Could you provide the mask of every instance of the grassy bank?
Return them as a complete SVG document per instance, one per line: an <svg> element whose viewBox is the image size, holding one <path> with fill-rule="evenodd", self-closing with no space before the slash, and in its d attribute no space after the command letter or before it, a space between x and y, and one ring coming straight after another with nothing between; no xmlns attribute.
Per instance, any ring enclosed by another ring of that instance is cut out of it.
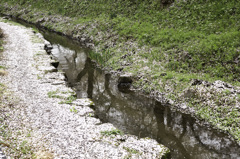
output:
<svg viewBox="0 0 240 159"><path fill-rule="evenodd" d="M203 73L204 77L213 78L220 78L226 81L240 81L238 74L240 70L238 62L237 62L240 50L240 21L240 4L233 0L229 1L224 0L218 1L201 1L189 0L185 2L182 1L174 3L169 7L164 9L159 1L139 1L135 0L129 1L116 0L112 1L107 0L87 1L63 1L55 0L46 3L45 0L29 1L21 0L20 4L24 6L29 6L43 10L49 14L59 14L65 16L77 18L74 24L91 23L100 23L97 29L103 31L111 29L121 37L118 41L123 41L132 40L138 42L139 45L146 45L153 48L143 56L147 56L150 61L160 62L165 71L172 71L178 73ZM7 0L8 3L16 3L16 0ZM109 59L115 58L109 55Z"/></svg>
<svg viewBox="0 0 240 159"><path fill-rule="evenodd" d="M134 86L148 93L155 91L163 93L164 96L172 100L176 103L184 103L189 107L193 109L199 118L204 119L210 122L215 126L231 133L236 139L240 141L240 94L238 86L240 86L240 20L240 4L234 0L206 1L198 1L194 0L180 1L169 4L162 4L160 0L156 1L133 0L129 1L116 0L112 1L108 0L84 1L78 0L71 0L67 1L59 0L54 0L47 2L44 0L23 0L19 1L13 0L1 0L0 7L3 13L12 14L31 22L38 24L80 40L94 43L93 52L89 55L96 60L100 65L122 73L126 72L130 72L134 78ZM217 84L212 84L215 80L219 80L230 83L230 85L223 84L222 88ZM204 80L193 85L192 79ZM17 3L21 5L16 6Z"/></svg>

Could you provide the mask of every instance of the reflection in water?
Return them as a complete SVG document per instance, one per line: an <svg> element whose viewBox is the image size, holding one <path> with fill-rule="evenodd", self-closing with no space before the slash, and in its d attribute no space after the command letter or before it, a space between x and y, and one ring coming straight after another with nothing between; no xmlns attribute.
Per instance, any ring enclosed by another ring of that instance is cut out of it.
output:
<svg viewBox="0 0 240 159"><path fill-rule="evenodd" d="M164 105L152 99L147 98L140 94L131 92L127 93L120 92L117 87L118 83L118 79L93 67L91 60L87 57L86 50L74 44L70 41L52 34L45 34L45 38L51 42L52 42L54 48L52 52L54 56L60 63L58 68L65 72L68 80L69 85L75 88L77 92L78 98L88 97L93 99L96 105L96 115L104 122L108 122L112 123L120 129L126 132L142 137L150 137L155 139L160 143L170 148L172 158L202 159L223 158L240 158L240 149L239 145L225 134L217 131L213 129L202 126L193 118L189 115L178 112L170 109L168 105Z"/></svg>

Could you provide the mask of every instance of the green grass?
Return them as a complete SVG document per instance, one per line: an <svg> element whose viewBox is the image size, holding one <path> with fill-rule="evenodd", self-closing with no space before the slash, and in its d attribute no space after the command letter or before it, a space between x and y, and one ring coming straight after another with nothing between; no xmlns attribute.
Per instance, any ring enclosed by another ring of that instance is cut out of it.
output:
<svg viewBox="0 0 240 159"><path fill-rule="evenodd" d="M78 112L76 108L75 107L71 107L73 108L70 108L70 112L72 112L76 114Z"/></svg>
<svg viewBox="0 0 240 159"><path fill-rule="evenodd" d="M62 96L58 95L59 90L58 92L58 90L54 91L49 91L47 94L49 98L64 98Z"/></svg>
<svg viewBox="0 0 240 159"><path fill-rule="evenodd" d="M69 96L63 99L65 100L59 103L61 104L73 104L71 103L77 99L75 95L71 95Z"/></svg>
<svg viewBox="0 0 240 159"><path fill-rule="evenodd" d="M124 149L128 152L132 154L141 154L139 151L128 147L123 147L123 149Z"/></svg>
<svg viewBox="0 0 240 159"><path fill-rule="evenodd" d="M106 136L119 135L123 135L123 132L117 129L111 129L113 130L101 131L101 135Z"/></svg>
<svg viewBox="0 0 240 159"><path fill-rule="evenodd" d="M70 104L74 101L76 100L76 94L74 92L66 91L68 92L62 91L62 92L58 90L54 91L49 91L47 94L49 98L58 98L64 100L58 103L61 104Z"/></svg>
<svg viewBox="0 0 240 159"><path fill-rule="evenodd" d="M239 134L240 130L239 126L240 118L240 113L239 108L235 107L240 101L239 95L236 96L229 91L230 90L225 90L221 92L216 92L210 89L205 92L202 93L208 93L207 97L203 98L203 95L200 95L200 93L196 92L192 97L188 99L191 106L195 108L197 115L201 118L211 122L214 125L218 128L225 130L231 133L238 140L240 140L240 136ZM210 105L203 101L205 100L206 102L206 98L209 101L214 101L214 103Z"/></svg>
<svg viewBox="0 0 240 159"><path fill-rule="evenodd" d="M6 67L5 66L1 66L0 64L0 69L6 69Z"/></svg>
<svg viewBox="0 0 240 159"><path fill-rule="evenodd" d="M141 156L142 154L143 153L138 150L131 148L123 146L123 150L124 148L128 153L124 158L124 159L133 158L132 154L133 156L134 154L138 156Z"/></svg>

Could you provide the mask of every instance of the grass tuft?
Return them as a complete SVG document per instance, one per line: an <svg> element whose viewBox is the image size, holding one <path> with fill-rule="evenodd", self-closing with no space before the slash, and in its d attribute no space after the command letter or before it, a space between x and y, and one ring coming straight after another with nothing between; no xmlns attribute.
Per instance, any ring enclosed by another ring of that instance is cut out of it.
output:
<svg viewBox="0 0 240 159"><path fill-rule="evenodd" d="M117 129L111 129L113 130L101 131L101 135L106 136L119 135L123 135L123 132Z"/></svg>

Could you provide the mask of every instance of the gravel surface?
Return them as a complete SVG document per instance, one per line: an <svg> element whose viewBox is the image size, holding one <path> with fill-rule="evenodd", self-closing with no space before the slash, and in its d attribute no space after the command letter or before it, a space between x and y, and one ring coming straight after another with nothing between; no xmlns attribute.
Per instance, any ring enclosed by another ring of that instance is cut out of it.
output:
<svg viewBox="0 0 240 159"><path fill-rule="evenodd" d="M6 159L6 157L2 151L0 147L0 158L2 159Z"/></svg>
<svg viewBox="0 0 240 159"><path fill-rule="evenodd" d="M6 84L11 91L14 92L14 96L19 97L19 109L11 113L11 121L10 126L14 128L19 127L22 129L31 130L31 142L36 152L36 156L41 156L38 158L42 158L40 152L42 146L53 154L55 158L144 158L159 158L168 150L163 146L158 144L155 140L149 139L139 139L135 136L129 135L103 135L103 132L115 130L116 129L112 124L106 123L102 123L99 119L92 117L93 111L90 107L84 106L64 104L58 104L63 100L59 98L49 98L47 93L55 91L63 96L71 94L72 90L64 85L64 75L60 72L54 72L54 68L49 65L51 60L44 50L44 41L40 34L35 34L32 30L22 26L9 24L10 23L0 22L0 26L7 36L3 59L0 63L2 65L7 66L8 75L0 78L0 82ZM3 148L7 155L7 149ZM1 150L0 157L1 159Z"/></svg>

